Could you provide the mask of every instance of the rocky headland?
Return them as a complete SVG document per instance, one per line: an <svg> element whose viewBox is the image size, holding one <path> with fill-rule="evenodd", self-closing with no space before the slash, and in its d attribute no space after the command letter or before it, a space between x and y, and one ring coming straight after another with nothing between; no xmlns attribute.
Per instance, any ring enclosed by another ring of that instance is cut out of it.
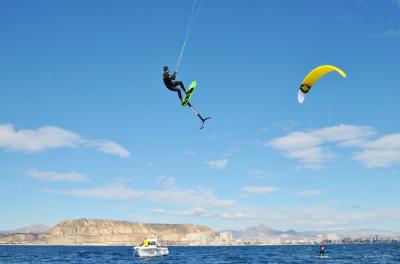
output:
<svg viewBox="0 0 400 264"><path fill-rule="evenodd" d="M204 226L188 224L152 224L123 221L99 220L80 219L78 220L70 220L64 221L44 232L38 233L26 233L0 234L0 244L14 244L45 245L105 245L109 246L126 245L137 245L145 238L156 238L162 241L166 245L183 245L204 244L209 240L214 239L218 234L211 229Z"/></svg>

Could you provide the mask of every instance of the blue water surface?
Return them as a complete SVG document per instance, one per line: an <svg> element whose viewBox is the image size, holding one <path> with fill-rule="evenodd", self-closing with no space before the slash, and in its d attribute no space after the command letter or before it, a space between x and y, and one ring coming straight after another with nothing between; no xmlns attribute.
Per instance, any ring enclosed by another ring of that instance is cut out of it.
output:
<svg viewBox="0 0 400 264"><path fill-rule="evenodd" d="M132 263L142 263L146 264L159 263L275 263L367 263L371 264L378 263L400 263L400 244L356 244L328 245L325 258L318 258L319 247L314 245L266 246L238 246L216 247L169 247L170 255L163 257L140 259L133 256L133 251L131 247L90 247L76 246L72 247L68 246L0 246L0 263L33 263L37 264L46 263L115 263L119 264Z"/></svg>

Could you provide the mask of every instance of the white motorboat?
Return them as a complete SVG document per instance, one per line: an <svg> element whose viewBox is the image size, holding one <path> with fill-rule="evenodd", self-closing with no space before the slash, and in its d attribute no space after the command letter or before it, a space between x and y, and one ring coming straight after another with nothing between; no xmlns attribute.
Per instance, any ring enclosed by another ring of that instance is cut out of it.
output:
<svg viewBox="0 0 400 264"><path fill-rule="evenodd" d="M135 255L135 256L142 257L148 257L165 256L169 254L168 248L166 247L161 247L158 243L156 239L149 239L148 242L148 246L146 246L142 245L138 247L134 247Z"/></svg>

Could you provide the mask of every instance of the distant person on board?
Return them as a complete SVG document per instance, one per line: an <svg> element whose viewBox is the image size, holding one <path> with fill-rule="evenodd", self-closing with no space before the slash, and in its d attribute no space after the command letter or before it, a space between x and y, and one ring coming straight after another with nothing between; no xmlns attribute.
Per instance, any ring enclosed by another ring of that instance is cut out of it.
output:
<svg viewBox="0 0 400 264"><path fill-rule="evenodd" d="M325 252L326 246L323 240L320 245L319 257L320 256L325 256Z"/></svg>

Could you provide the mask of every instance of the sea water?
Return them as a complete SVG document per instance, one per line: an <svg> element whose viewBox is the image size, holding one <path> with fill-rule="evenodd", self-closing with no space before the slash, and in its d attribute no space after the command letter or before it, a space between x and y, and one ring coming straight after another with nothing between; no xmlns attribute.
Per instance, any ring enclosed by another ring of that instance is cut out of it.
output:
<svg viewBox="0 0 400 264"><path fill-rule="evenodd" d="M370 264L379 263L400 263L400 243L393 243L389 244L351 244L327 245L325 258L318 257L319 249L319 245L259 246L239 246L205 247L169 247L170 254L164 257L148 258L138 258L133 256L133 249L130 247L119 247L49 246L0 246L0 263L33 263L37 264L46 263L115 263L119 264L132 263L142 263L146 264L157 263L182 263L186 264L193 263L350 263L366 263Z"/></svg>

